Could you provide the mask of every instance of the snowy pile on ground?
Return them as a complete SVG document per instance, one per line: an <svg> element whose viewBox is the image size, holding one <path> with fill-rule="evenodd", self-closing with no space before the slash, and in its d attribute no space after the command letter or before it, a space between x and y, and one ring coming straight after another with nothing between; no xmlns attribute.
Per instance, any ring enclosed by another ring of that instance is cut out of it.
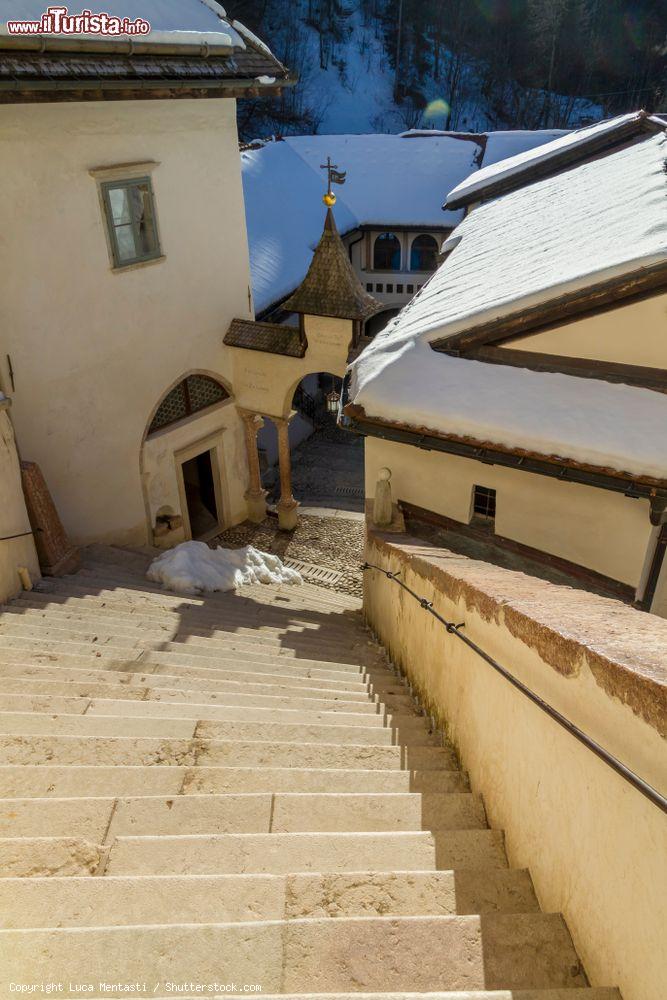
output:
<svg viewBox="0 0 667 1000"><path fill-rule="evenodd" d="M248 584L300 584L304 581L298 572L285 566L278 556L258 551L252 545L238 549L210 548L204 542L188 541L164 552L152 562L147 572L148 579L176 592L188 594L217 591L229 591Z"/></svg>

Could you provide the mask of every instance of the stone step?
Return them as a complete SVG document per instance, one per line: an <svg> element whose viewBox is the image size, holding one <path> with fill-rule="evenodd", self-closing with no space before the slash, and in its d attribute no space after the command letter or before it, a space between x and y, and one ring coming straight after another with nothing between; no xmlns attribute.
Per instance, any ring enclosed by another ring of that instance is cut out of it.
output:
<svg viewBox="0 0 667 1000"><path fill-rule="evenodd" d="M177 674L184 672L197 676L208 676L232 679L247 675L259 678L278 676L287 680L322 681L342 687L360 685L390 686L400 683L395 673L388 668L346 665L341 669L309 665L298 659L280 656L261 661L239 657L225 657L210 663L195 656L191 657L184 653L184 660L175 652L150 651L127 660L99 656L93 651L86 655L55 653L47 649L27 651L12 647L0 649L0 664L48 665L70 667L74 669L137 670L153 673L161 672Z"/></svg>
<svg viewBox="0 0 667 1000"><path fill-rule="evenodd" d="M256 983L273 992L393 990L431 991L442 990L553 988L587 985L568 932L558 914L488 914L482 916L374 917L187 925L6 930L0 932L5 959L2 973L5 983L20 981L29 967L32 980L75 982L108 981L110 964L118 980L174 981L174 956L178 955L178 979L183 981Z"/></svg>
<svg viewBox="0 0 667 1000"><path fill-rule="evenodd" d="M71 644L50 643L45 646L30 641L20 645L0 645L0 663L54 664L73 667L133 670L133 664L138 664L142 670L151 670L160 666L182 669L199 668L228 671L248 670L254 672L287 672L296 676L308 676L310 671L322 671L335 680L359 680L376 678L391 683L396 683L396 674L388 668L356 663L339 664L332 661L303 659L281 654L243 656L233 652L223 652L205 660L197 650L191 653L180 646L175 650L162 650L122 649L122 655L118 655L118 650L93 645L77 652L71 652Z"/></svg>
<svg viewBox="0 0 667 1000"><path fill-rule="evenodd" d="M330 793L365 792L369 793L434 792L438 793L468 791L468 776L457 770L420 771L223 767L219 766L137 765L68 765L38 764L34 765L0 765L0 795L5 798L44 797L115 796L245 793L258 792L321 792Z"/></svg>
<svg viewBox="0 0 667 1000"><path fill-rule="evenodd" d="M127 649L130 655L137 650L150 649L177 650L182 647L187 652L196 652L204 647L210 655L220 652L251 655L255 653L266 655L317 656L326 661L359 663L369 643L342 642L337 643L314 639L305 640L300 637L260 638L251 639L223 633L217 636L179 632L175 635L172 630L164 630L159 635L139 628L130 633L121 634L110 625L105 629L92 628L88 625L61 627L42 619L29 620L15 616L10 622L4 615L0 620L0 644L4 647L15 648L22 642L38 642L45 646L68 643L111 649L121 656L120 650Z"/></svg>
<svg viewBox="0 0 667 1000"><path fill-rule="evenodd" d="M469 792L443 794L289 793L260 793L189 795L166 797L142 795L130 798L50 798L0 799L0 837L65 837L76 828L77 835L96 843L111 843L115 837L243 833L372 832L485 829L486 820L481 798Z"/></svg>
<svg viewBox="0 0 667 1000"><path fill-rule="evenodd" d="M42 581L41 589L19 595L8 607L49 608L108 610L116 614L138 615L162 621L191 620L246 623L250 627L255 624L281 627L288 626L346 632L351 629L362 635L367 635L362 616L357 609L340 614L325 612L328 618L323 622L321 612L296 608L288 603L273 604L254 600L237 595L234 599L213 605L210 599L195 598L190 595L178 596L161 591L157 600L153 594L142 596L142 592L136 589L120 593L112 589L99 596L92 587L77 587L51 579L46 585Z"/></svg>
<svg viewBox="0 0 667 1000"><path fill-rule="evenodd" d="M318 633L324 630L332 635L371 637L359 612L331 616L325 623L321 615L276 605L237 601L234 607L219 605L214 608L205 603L187 605L174 597L172 604L163 600L159 606L151 602L115 597L100 597L87 593L69 596L63 593L44 593L34 590L21 594L3 609L9 611L82 615L96 615L103 619L133 624L139 619L164 625L177 623L214 625L219 628L238 627L266 629L270 631L285 628Z"/></svg>
<svg viewBox="0 0 667 1000"><path fill-rule="evenodd" d="M27 678L78 683L100 683L157 688L176 688L191 691L213 691L266 694L278 696L295 694L304 698L331 698L362 703L373 699L373 694L363 682L341 686L316 680L265 675L255 676L237 674L230 679L207 675L199 676L193 675L187 667L178 674L167 673L167 667L145 673L140 670L140 664L131 664L132 670L93 669L42 664L32 665L22 663L0 664L0 681L4 678ZM401 691L397 684L389 690Z"/></svg>
<svg viewBox="0 0 667 1000"><path fill-rule="evenodd" d="M235 638L249 644L279 644L286 640L299 645L316 643L347 648L373 643L371 637L361 623L322 628L315 624L295 623L291 615L284 615L282 619L274 618L274 625L266 621L266 615L256 615L239 618L236 613L218 614L204 613L184 615L172 613L167 617L163 614L150 616L139 610L121 615L101 603L96 607L61 607L42 604L35 607L25 604L13 603L1 609L0 620L2 626L20 626L45 627L85 633L89 631L114 632L136 637L142 633L158 639L169 633L190 634L220 639Z"/></svg>
<svg viewBox="0 0 667 1000"><path fill-rule="evenodd" d="M166 764L190 766L282 767L355 770L394 769L421 770L456 770L457 762L452 750L444 747L413 746L407 747L391 746L283 743L260 741L185 739L166 739L151 737L117 737L14 735L0 735L0 762L4 764L37 764L48 762L53 764L108 765L112 764L137 765Z"/></svg>
<svg viewBox="0 0 667 1000"><path fill-rule="evenodd" d="M89 715L112 715L173 718L218 721L226 721L314 725L367 727L371 728L417 726L426 722L423 716L400 713L385 713L379 704L377 712L371 713L293 709L207 703L168 701L141 701L116 698L72 696L72 697L6 693L0 693L0 710L48 713L57 714L63 711L67 714L82 713Z"/></svg>
<svg viewBox="0 0 667 1000"><path fill-rule="evenodd" d="M66 662L77 665L71 657L83 658L84 663L89 662L91 657L102 658L124 663L140 660L144 663L150 663L210 666L219 665L225 667L228 662L287 667L298 663L299 667L333 669L338 673L345 671L355 675L363 674L370 668L376 669L373 664L366 664L362 656L355 656L354 661L345 663L338 660L329 658L320 650L321 659L304 658L296 655L294 650L285 648L267 653L254 651L250 654L229 648L222 648L209 650L205 647L180 643L161 643L159 649L106 644L51 640L47 643L25 636L4 636L0 641L0 662ZM386 666L379 667L380 674L387 670Z"/></svg>
<svg viewBox="0 0 667 1000"><path fill-rule="evenodd" d="M345 663L339 659L327 657L325 652L319 648L315 658L301 654L287 647L269 652L245 651L241 653L228 648L209 649L205 646L170 642L155 650L147 649L140 653L143 662L157 662L168 665L174 663L191 666L217 666L226 670L229 663L247 663L249 668L255 664L268 666L272 668L278 667L332 670L339 674L344 672L356 678L360 675L369 674L390 680L396 676L386 664L374 662L372 657L359 653Z"/></svg>
<svg viewBox="0 0 667 1000"><path fill-rule="evenodd" d="M282 658L312 663L324 667L330 664L347 664L357 668L366 665L371 666L375 665L372 649L369 653L366 647L359 646L348 652L342 647L328 647L323 643L314 643L307 647L286 642L279 646L262 646L256 645L251 648L246 644L242 644L235 641L225 642L216 642L212 640L199 640L195 637L187 641L170 641L161 645L159 652L179 652L191 655L217 657L224 653L228 659L241 654L249 660L264 662L277 656ZM370 663L366 664L366 653Z"/></svg>
<svg viewBox="0 0 667 1000"><path fill-rule="evenodd" d="M507 867L502 835L488 829L421 833L306 833L232 834L189 836L127 837L117 838L112 845L97 844L80 836L25 838L0 838L0 877L96 876L106 874L133 876L153 875L286 874L297 872L352 872L369 869L386 872L461 868L476 869Z"/></svg>
<svg viewBox="0 0 667 1000"><path fill-rule="evenodd" d="M281 636L286 633L309 638L320 636L326 632L326 638L346 640L373 641L362 622L351 622L336 626L327 624L326 629L302 615L302 620L296 620L292 614L286 615L279 610L268 607L250 613L217 611L213 613L203 608L190 611L182 609L152 611L148 609L139 612L133 604L86 597L57 599L56 595L41 594L33 591L14 600L2 609L3 616L25 616L28 620L43 619L61 624L66 622L97 624L108 628L111 624L116 629L144 627L158 632L163 630L182 631L211 629L217 632L253 637L258 636Z"/></svg>
<svg viewBox="0 0 667 1000"><path fill-rule="evenodd" d="M428 832L319 832L161 836L119 836L111 846L105 873L117 875L144 875L229 874L255 873L282 874L300 872L428 870L462 868L508 867L502 833L485 829L470 829Z"/></svg>
<svg viewBox="0 0 667 1000"><path fill-rule="evenodd" d="M98 681L85 682L48 680L41 680L31 677L0 678L0 695L11 694L53 695L63 697L103 698L116 700L173 702L197 704L216 704L230 706L336 712L363 715L376 715L382 707L378 701L343 699L330 692L326 697L307 696L303 694L283 694L244 693L222 689L188 689L187 680L183 686L173 687L152 686L148 675L146 685L130 684L131 675L127 674L128 683L115 684ZM396 707L404 711L413 704L408 698L382 699L391 709Z"/></svg>
<svg viewBox="0 0 667 1000"><path fill-rule="evenodd" d="M289 743L320 743L346 745L442 745L442 739L436 734L431 735L419 719L417 727L331 726L284 725L277 723L214 722L189 719L139 716L135 717L70 714L53 714L42 712L0 712L0 734L29 735L79 735L137 737L158 737L188 739L196 736L203 739L255 741L266 740Z"/></svg>
<svg viewBox="0 0 667 1000"><path fill-rule="evenodd" d="M382 873L370 872L294 875L145 876L135 877L111 876L94 879L88 877L16 878L0 879L0 910L5 928L80 927L138 925L153 922L158 914L162 924L230 922L304 918L333 918L363 916L434 916L498 912L529 913L539 909L527 870L487 869L483 871L400 872Z"/></svg>
<svg viewBox="0 0 667 1000"><path fill-rule="evenodd" d="M189 659L187 663L180 663L178 655L165 654L166 661L152 653L149 659L144 658L135 666L131 664L131 669L140 668L158 676L193 677L233 681L246 680L250 683L259 683L275 685L287 684L291 687L316 688L320 690L353 691L379 695L408 694L407 689L391 670L386 669L380 670L362 668L354 674L303 667L294 660L283 658L272 664L257 664L241 660L234 662L227 660L220 662Z"/></svg>

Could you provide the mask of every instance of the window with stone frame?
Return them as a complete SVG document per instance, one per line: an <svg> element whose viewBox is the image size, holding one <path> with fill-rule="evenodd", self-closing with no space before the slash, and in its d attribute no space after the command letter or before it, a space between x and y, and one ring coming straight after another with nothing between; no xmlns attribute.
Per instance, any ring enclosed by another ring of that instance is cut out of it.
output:
<svg viewBox="0 0 667 1000"><path fill-rule="evenodd" d="M148 430L149 435L183 419L230 398L229 394L222 384L209 376L198 374L193 374L185 378L166 395L158 407Z"/></svg>
<svg viewBox="0 0 667 1000"><path fill-rule="evenodd" d="M150 177L110 181L101 184L101 190L114 265L118 268L158 258L162 255L158 235L153 191Z"/></svg>

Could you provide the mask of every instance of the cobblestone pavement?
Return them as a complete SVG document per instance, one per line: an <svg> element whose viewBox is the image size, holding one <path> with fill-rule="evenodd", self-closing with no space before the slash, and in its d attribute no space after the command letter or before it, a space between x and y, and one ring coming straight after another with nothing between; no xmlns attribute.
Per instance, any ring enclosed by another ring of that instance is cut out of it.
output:
<svg viewBox="0 0 667 1000"><path fill-rule="evenodd" d="M284 559L298 560L335 571L343 576L336 582L316 581L319 585L356 596L362 596L361 564L364 544L364 521L360 515L364 508L364 458L363 439L337 428L334 423L327 423L292 452L293 494L303 507L313 512L300 514L298 527L292 532L279 532L275 515L271 515L260 525L245 522L225 531L211 543L233 548L251 544L262 551L274 553ZM273 489L269 486L269 502L276 502L280 493L277 480ZM313 513L315 508L321 509L321 515Z"/></svg>
<svg viewBox="0 0 667 1000"><path fill-rule="evenodd" d="M319 428L292 452L292 476L294 497L304 506L320 506L362 512L364 503L364 457L363 438L341 430L332 421ZM277 468L274 472L275 486L270 491L270 500L277 501L279 493Z"/></svg>
<svg viewBox="0 0 667 1000"><path fill-rule="evenodd" d="M335 584L317 580L318 585L356 596L362 597L362 575L360 567L363 557L365 522L361 519L352 520L341 516L314 516L310 514L301 514L297 528L292 533L278 530L277 519L271 515L260 525L245 522L225 531L212 542L228 548L234 548L250 544L262 551L277 554L282 559L295 559L337 571L343 575Z"/></svg>

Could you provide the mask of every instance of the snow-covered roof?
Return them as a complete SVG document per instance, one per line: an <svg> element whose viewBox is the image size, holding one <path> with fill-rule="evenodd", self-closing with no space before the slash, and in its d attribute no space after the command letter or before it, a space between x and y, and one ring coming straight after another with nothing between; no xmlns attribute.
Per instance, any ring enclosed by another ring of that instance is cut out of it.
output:
<svg viewBox="0 0 667 1000"><path fill-rule="evenodd" d="M474 196L483 196L486 191L501 181L520 176L539 165L559 161L577 152L583 156L614 137L647 120L659 124L659 120L640 111L626 114L570 132L552 133L552 140L535 147L512 148L514 144L512 139L506 142L503 137L518 137L526 133L495 133L490 135L482 167L477 173L466 178L449 191L446 204L458 207L472 200Z"/></svg>
<svg viewBox="0 0 667 1000"><path fill-rule="evenodd" d="M667 479L667 395L640 388L488 364L434 352L430 343L496 320L627 273L667 262L667 136L662 134L478 206L457 228L458 243L430 281L353 364L349 398L369 416L512 448L518 448L645 477Z"/></svg>
<svg viewBox="0 0 667 1000"><path fill-rule="evenodd" d="M319 168L329 156L348 174L345 186L336 186L336 223L341 234L364 225L427 228L453 227L461 220L462 212L442 211L444 193L478 167L486 148L495 148L495 138L439 132L425 132L400 135L375 134L365 135L296 136L254 145L242 153L242 169L255 310L261 312L291 293L304 278L321 233L325 214L321 199L326 187L326 173ZM514 140L514 149L550 140L554 133L520 132ZM514 133L500 133L510 138Z"/></svg>
<svg viewBox="0 0 667 1000"><path fill-rule="evenodd" d="M165 41L175 44L205 41L209 44L230 45L242 49L246 48L240 25L233 26L227 19L224 8L214 0L140 0L105 0L100 5L90 4L69 5L69 12L74 15L86 7L95 13L101 10L110 15L133 20L139 16L151 24L150 35L140 36L139 40L152 42ZM7 34L6 21L25 20L38 21L50 5L45 0L0 0L0 33ZM90 38L113 38L113 36L91 35Z"/></svg>

